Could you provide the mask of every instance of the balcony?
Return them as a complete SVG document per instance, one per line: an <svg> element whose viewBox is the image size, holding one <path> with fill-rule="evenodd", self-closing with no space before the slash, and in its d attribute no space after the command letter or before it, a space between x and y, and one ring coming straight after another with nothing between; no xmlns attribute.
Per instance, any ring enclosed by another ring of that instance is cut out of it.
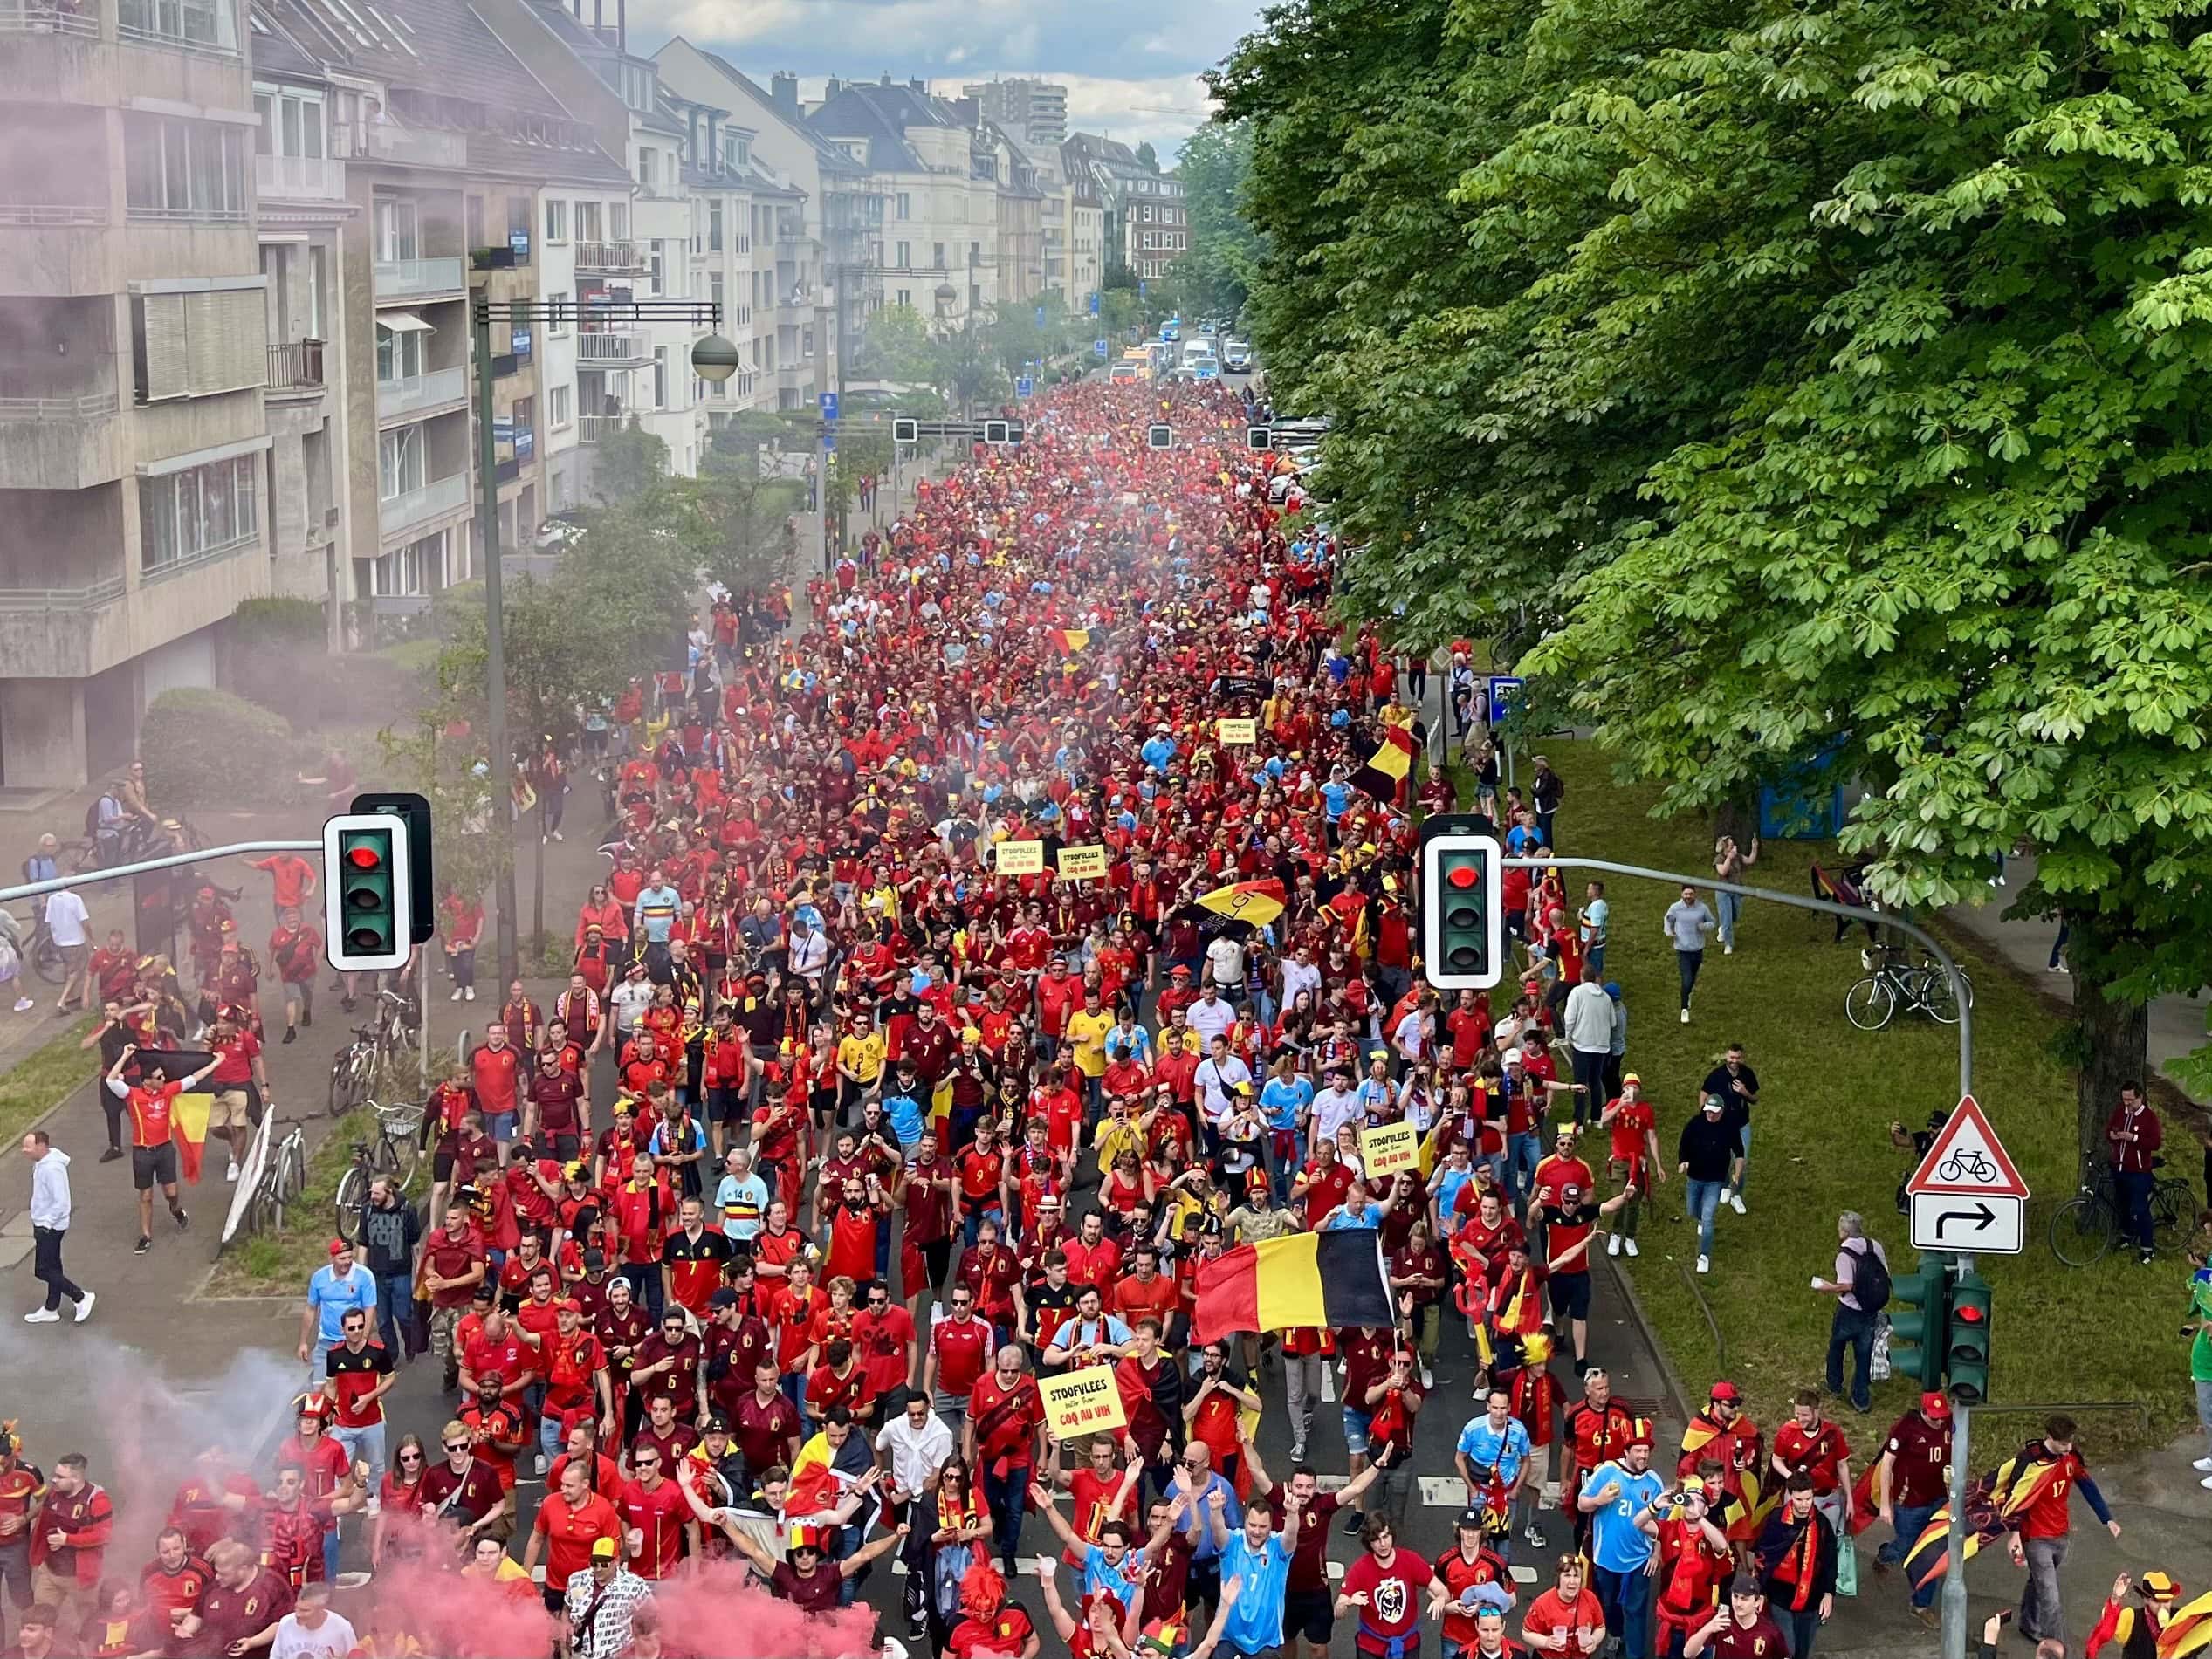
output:
<svg viewBox="0 0 2212 1659"><path fill-rule="evenodd" d="M512 233L508 244L472 250L470 257L471 269L476 271L527 269L531 262L531 242L527 232Z"/></svg>
<svg viewBox="0 0 2212 1659"><path fill-rule="evenodd" d="M0 0L0 35L65 35L96 40L100 33L97 12L89 15L51 0Z"/></svg>
<svg viewBox="0 0 2212 1659"><path fill-rule="evenodd" d="M466 506L470 495L470 479L465 470L409 491L379 501L380 536L386 541L427 522Z"/></svg>
<svg viewBox="0 0 2212 1659"><path fill-rule="evenodd" d="M401 379L377 381L377 413L380 422L419 416L450 407L463 406L468 395L467 368L461 365Z"/></svg>
<svg viewBox="0 0 2212 1659"><path fill-rule="evenodd" d="M232 559L250 550L258 550L262 545L261 532L258 528L222 543L211 545L141 570L141 586L161 582Z"/></svg>
<svg viewBox="0 0 2212 1659"><path fill-rule="evenodd" d="M629 417L626 415L582 415L578 418L579 442L584 444L597 443L620 431Z"/></svg>
<svg viewBox="0 0 2212 1659"><path fill-rule="evenodd" d="M578 274L644 274L649 269L647 259L638 250L637 244L628 241L578 241L574 245L574 268Z"/></svg>
<svg viewBox="0 0 2212 1659"><path fill-rule="evenodd" d="M409 128L389 122L363 124L352 129L359 156L382 161L454 169L466 168L467 143L464 134Z"/></svg>
<svg viewBox="0 0 2212 1659"><path fill-rule="evenodd" d="M113 481L123 472L117 394L111 390L73 396L0 398L0 488L73 490Z"/></svg>
<svg viewBox="0 0 2212 1659"><path fill-rule="evenodd" d="M69 588L0 587L0 660L8 662L11 675L82 679L127 654L123 647L126 584L120 574L86 586Z"/></svg>
<svg viewBox="0 0 2212 1659"><path fill-rule="evenodd" d="M319 201L343 201L345 195L344 162L333 158L258 154L255 158L258 195L265 199Z"/></svg>
<svg viewBox="0 0 2212 1659"><path fill-rule="evenodd" d="M269 345L266 387L271 391L319 390L324 385L324 341L318 339L306 339L299 341Z"/></svg>
<svg viewBox="0 0 2212 1659"><path fill-rule="evenodd" d="M630 328L580 331L576 340L578 365L608 368L637 367L650 360L650 351L643 330Z"/></svg>
<svg viewBox="0 0 2212 1659"><path fill-rule="evenodd" d="M378 261L374 265L374 291L376 303L410 301L441 296L458 297L465 291L462 260L457 257Z"/></svg>

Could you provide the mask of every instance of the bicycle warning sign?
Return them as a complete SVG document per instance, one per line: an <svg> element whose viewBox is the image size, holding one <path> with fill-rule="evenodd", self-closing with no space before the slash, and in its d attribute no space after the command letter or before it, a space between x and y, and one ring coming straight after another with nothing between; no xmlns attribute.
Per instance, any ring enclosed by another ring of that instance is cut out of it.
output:
<svg viewBox="0 0 2212 1659"><path fill-rule="evenodd" d="M1963 1096L1906 1186L1909 1194L1950 1194L1985 1197L2007 1196L2024 1200L2030 1192L1974 1096Z"/></svg>

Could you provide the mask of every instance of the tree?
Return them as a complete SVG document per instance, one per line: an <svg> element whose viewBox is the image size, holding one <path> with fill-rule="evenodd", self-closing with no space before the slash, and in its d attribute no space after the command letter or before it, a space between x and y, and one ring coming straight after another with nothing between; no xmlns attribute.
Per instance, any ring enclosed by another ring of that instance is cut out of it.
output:
<svg viewBox="0 0 2212 1659"><path fill-rule="evenodd" d="M1152 144L1148 140L1138 143L1135 147L1134 154L1137 163L1149 171L1158 171L1158 163L1157 153Z"/></svg>
<svg viewBox="0 0 2212 1659"><path fill-rule="evenodd" d="M663 440L643 429L634 413L624 423L605 435L597 447L593 474L594 492L603 504L618 504L636 500L670 470L668 447Z"/></svg>
<svg viewBox="0 0 2212 1659"><path fill-rule="evenodd" d="M972 415L976 403L1000 401L1008 391L1006 374L993 355L985 329L972 317L938 339L937 384L949 403L958 406L965 417Z"/></svg>
<svg viewBox="0 0 2212 1659"><path fill-rule="evenodd" d="M1187 284L1194 305L1203 312L1236 318L1243 311L1261 251L1260 237L1245 216L1242 200L1251 161L1253 127L1249 121L1216 120L1196 132L1181 150L1175 175L1184 182L1191 245L1175 269Z"/></svg>
<svg viewBox="0 0 2212 1659"><path fill-rule="evenodd" d="M870 319L851 372L855 377L914 385L931 385L935 357L928 325L911 305L896 305L887 307Z"/></svg>

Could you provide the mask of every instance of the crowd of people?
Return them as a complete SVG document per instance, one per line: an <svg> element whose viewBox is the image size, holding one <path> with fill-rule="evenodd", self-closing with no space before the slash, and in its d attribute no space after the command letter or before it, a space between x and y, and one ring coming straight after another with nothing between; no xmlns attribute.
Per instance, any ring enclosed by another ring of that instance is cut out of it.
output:
<svg viewBox="0 0 2212 1659"><path fill-rule="evenodd" d="M1742 1212L1759 1080L1740 1049L1721 1058L1668 1155L1628 1053L1602 882L1572 896L1544 856L1573 820L1548 764L1523 796L1477 758L1470 799L1412 761L1429 743L1418 665L1327 614L1336 551L1281 459L1243 449L1244 408L1219 387L1058 390L1013 452L981 452L810 584L788 630L764 638L775 596L720 596L693 631L693 662L588 724L613 777L619 849L579 908L569 980L544 1008L518 982L429 1108L435 1189L427 1217L380 1185L361 1247L333 1240L302 1326L313 1381L269 1485L211 1454L178 1494L149 1564L105 1560L114 1508L77 1457L39 1474L10 1443L0 1462L0 1573L17 1605L15 1654L506 1655L516 1638L594 1659L735 1651L684 1587L752 1583L811 1619L824 1655L874 1650L863 1586L896 1560L903 1642L953 1656L1322 1655L1342 1633L1366 1659L1412 1659L1433 1624L1445 1656L1810 1656L1859 1531L1878 1523L1924 1617L1935 1589L1922 1539L1944 1498L1950 1408L1933 1393L1882 1436L1845 1434L1829 1406L1864 1411L1879 1255L1841 1217L1831 1374L1769 1436L1724 1379L1677 1443L1625 1406L1588 1349L1593 1251L1635 1256L1644 1202L1680 1177L1707 1259L1719 1208ZM1398 1306L1391 1325L1193 1332L1199 1287L1229 1253L1301 1231L1372 1231ZM1528 867L1504 876L1515 971L1496 991L1442 997L1420 977L1415 856L1422 812L1487 812ZM2063 1635L2057 1578L2073 1491L2106 1513L2063 1418L2016 1456L1996 1503L2030 1571L2030 1634ZM1465 1504L1436 1557L1407 1542L1417 1424L1449 1416ZM423 1354L452 1398L436 1436L391 1433L385 1402L399 1362ZM1734 936L1690 889L1668 915L1686 1020L1707 936ZM1070 1429L1054 1384L1094 1370L1110 1381L1103 1429ZM354 1614L333 1608L349 1529L364 1536L369 1582ZM1370 1169L1370 1132L1413 1128L1413 1167ZM1258 1431L1270 1415L1288 1425L1288 1462L1270 1469ZM1035 1562L1048 1630L1007 1588ZM448 947L482 917L454 899ZM546 1482L526 1526L517 1482ZM286 1018L312 1017L312 970Z"/></svg>

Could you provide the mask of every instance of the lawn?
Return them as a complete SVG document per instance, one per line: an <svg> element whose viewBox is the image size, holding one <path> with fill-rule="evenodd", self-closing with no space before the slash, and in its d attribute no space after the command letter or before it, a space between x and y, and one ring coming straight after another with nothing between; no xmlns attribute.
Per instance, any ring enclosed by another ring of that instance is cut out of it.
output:
<svg viewBox="0 0 2212 1659"><path fill-rule="evenodd" d="M0 1068L0 1148L12 1150L24 1131L72 1091L94 1076L98 1056L81 1050L79 1045L93 1023L87 1018L75 1022L38 1048Z"/></svg>
<svg viewBox="0 0 2212 1659"><path fill-rule="evenodd" d="M329 1264L327 1246L335 1221L334 1200L338 1183L351 1163L354 1141L375 1137L375 1120L368 1110L359 1108L337 1121L316 1123L324 1136L308 1154L305 1196L285 1210L285 1225L281 1232L257 1234L240 1239L219 1257L204 1287L205 1295L237 1297L299 1293L314 1270Z"/></svg>
<svg viewBox="0 0 2212 1659"><path fill-rule="evenodd" d="M1858 1210L1899 1272L1914 1264L1893 1193L1907 1166L1886 1134L1892 1119L1915 1128L1956 1100L1956 1032L1919 1018L1862 1034L1842 1014L1844 990L1860 974L1858 932L1836 945L1828 917L1748 901L1734 956L1708 951L1689 1026L1677 1021L1676 965L1659 920L1676 889L1655 881L1609 878L1611 919L1606 975L1623 983L1631 1018L1627 1060L1655 1102L1670 1180L1646 1212L1640 1262L1621 1262L1693 1400L1717 1374L1714 1337L1698 1296L1701 1291L1726 1346L1727 1373L1748 1392L1755 1420L1769 1427L1785 1418L1793 1390L1821 1383L1831 1301L1808 1288L1812 1275L1831 1275L1837 1215ZM2079 1412L2093 1457L2169 1438L2192 1419L2185 1346L2175 1339L2189 1269L2177 1250L2152 1269L2118 1254L2078 1272L2057 1265L2044 1240L2050 1214L2074 1191L2077 1169L2072 1077L2048 1050L2056 1017L2017 975L1945 934L1975 984L1975 1092L2031 1189L2025 1254L1980 1260L1993 1286L1991 1404L2140 1400L2152 1413ZM1721 1210L1711 1273L1693 1279L1696 1231L1684 1217L1671 1162L1675 1137L1705 1074L1730 1041L1741 1041L1762 1083L1743 1218ZM1595 745L1549 737L1543 747L1570 786L1556 825L1563 853L1710 874L1710 841L1702 822L1649 818L1653 792L1617 786ZM1768 843L1747 881L1785 893L1807 894L1810 863L1835 864L1833 843ZM1884 1426L1909 1405L1918 1386L1896 1379L1876 1386L1874 1420ZM1996 1443L2025 1437L2032 1423L2021 1416L1995 1428ZM1567 890L1579 901L1583 878L1570 874Z"/></svg>

